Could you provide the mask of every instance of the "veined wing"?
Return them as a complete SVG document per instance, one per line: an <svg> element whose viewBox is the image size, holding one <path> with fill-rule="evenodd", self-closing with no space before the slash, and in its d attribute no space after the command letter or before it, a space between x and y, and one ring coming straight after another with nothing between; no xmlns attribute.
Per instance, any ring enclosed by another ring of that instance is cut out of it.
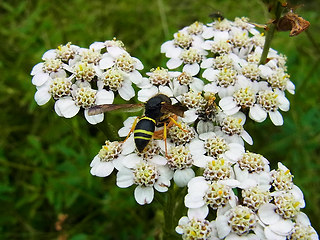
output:
<svg viewBox="0 0 320 240"><path fill-rule="evenodd" d="M88 115L96 115L105 112L113 111L118 110L122 110L128 112L135 112L139 111L144 108L144 104L104 104L100 105L97 105L93 107L90 108L88 112Z"/></svg>

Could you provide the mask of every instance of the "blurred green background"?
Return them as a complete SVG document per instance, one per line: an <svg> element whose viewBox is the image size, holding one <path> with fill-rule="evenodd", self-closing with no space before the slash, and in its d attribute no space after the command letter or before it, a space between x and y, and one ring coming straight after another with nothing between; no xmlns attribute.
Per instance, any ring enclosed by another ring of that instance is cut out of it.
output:
<svg viewBox="0 0 320 240"><path fill-rule="evenodd" d="M220 10L230 20L237 16L248 16L252 22L264 23L268 21L267 11L261 1L206 0L108 0L68 0L1 0L0 5L0 101L1 105L0 126L0 239L70 239L74 240L97 239L156 239L161 227L160 217L155 204L139 207L133 197L133 189L120 189L115 186L115 175L105 178L91 177L89 165L106 138L95 126L91 126L80 116L69 120L58 117L53 110L53 101L39 108L33 99L35 88L31 83L30 71L34 65L41 61L42 54L47 50L69 42L87 48L93 41L103 41L116 37L124 42L131 55L140 58L145 66L144 72L149 71L151 67L165 66L166 58L160 54L160 44L171 38L173 33L197 20L207 23L211 21L209 14ZM252 151L263 154L272 164L273 169L279 160L290 168L294 176L294 183L303 190L307 206L303 210L310 218L313 226L320 232L320 107L320 72L319 68L320 54L320 21L319 16L320 6L318 0L312 0L303 2L292 2L292 6L299 6L296 11L311 23L309 31L293 38L288 38L288 32L277 33L271 46L288 57L288 71L296 87L296 95L287 94L291 103L291 110L283 115L286 123L281 127L276 127L268 120L261 124L248 121L247 130L254 138L254 145L247 148ZM67 214L67 218L61 224L62 230L58 231L57 221L60 214ZM120 123L109 127L115 132L121 127ZM110 120L123 116L108 114Z"/></svg>

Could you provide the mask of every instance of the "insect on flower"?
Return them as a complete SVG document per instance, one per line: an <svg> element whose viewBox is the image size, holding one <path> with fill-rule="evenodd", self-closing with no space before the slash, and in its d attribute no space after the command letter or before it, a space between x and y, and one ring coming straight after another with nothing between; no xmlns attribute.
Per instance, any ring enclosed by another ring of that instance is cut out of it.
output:
<svg viewBox="0 0 320 240"><path fill-rule="evenodd" d="M140 153L143 152L146 147L150 141L153 137L162 135L166 144L166 129L174 124L183 130L180 124L176 121L178 116L183 117L184 113L187 109L179 103L173 105L170 98L163 94L157 94L149 99L145 104L108 104L98 105L90 108L88 114L93 115L99 114L105 112L121 109L132 111L132 110L136 109L136 110L144 108L145 112L143 116L136 119L125 141L133 131L134 137L136 147ZM163 131L159 131L155 132L156 127L160 127L162 126L164 127Z"/></svg>

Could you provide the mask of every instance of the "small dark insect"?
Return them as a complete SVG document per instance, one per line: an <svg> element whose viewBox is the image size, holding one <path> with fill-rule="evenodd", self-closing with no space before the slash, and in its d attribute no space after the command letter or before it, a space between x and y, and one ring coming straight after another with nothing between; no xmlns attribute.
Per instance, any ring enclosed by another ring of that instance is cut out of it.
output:
<svg viewBox="0 0 320 240"><path fill-rule="evenodd" d="M210 14L209 13L209 17L211 17L213 19L218 19L216 20L220 21L224 20L224 17L221 12L217 11L215 12L214 12Z"/></svg>
<svg viewBox="0 0 320 240"><path fill-rule="evenodd" d="M129 136L132 131L134 134L135 145L140 153L143 152L146 147L152 138L156 127L163 125L165 129L169 123L173 123L179 126L181 126L175 121L176 120L168 115L172 114L183 117L186 108L179 104L174 104L173 106L171 99L167 96L163 94L157 94L149 99L145 104L110 104L98 105L90 108L88 114L93 115L99 114L105 112L121 109L132 111L133 110L142 109L144 106L145 112L142 117L136 119L128 136ZM166 136L164 132L164 141Z"/></svg>

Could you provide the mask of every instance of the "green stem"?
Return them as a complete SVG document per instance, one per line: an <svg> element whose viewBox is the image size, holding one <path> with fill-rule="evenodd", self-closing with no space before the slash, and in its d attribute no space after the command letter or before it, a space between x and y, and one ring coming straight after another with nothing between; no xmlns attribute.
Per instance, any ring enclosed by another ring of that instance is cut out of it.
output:
<svg viewBox="0 0 320 240"><path fill-rule="evenodd" d="M175 195L175 190L174 188L168 191L168 192L166 204L164 207L164 227L163 231L164 235L163 234L163 239L169 240L171 239L175 239L175 237L173 234L173 215L174 211Z"/></svg>
<svg viewBox="0 0 320 240"><path fill-rule="evenodd" d="M277 23L280 17L281 17L282 7L281 9L281 4L278 2L273 14L274 21L268 25L269 29L266 34L266 37L264 46L263 50L259 64L265 64L267 59L267 57L271 44L276 28Z"/></svg>

